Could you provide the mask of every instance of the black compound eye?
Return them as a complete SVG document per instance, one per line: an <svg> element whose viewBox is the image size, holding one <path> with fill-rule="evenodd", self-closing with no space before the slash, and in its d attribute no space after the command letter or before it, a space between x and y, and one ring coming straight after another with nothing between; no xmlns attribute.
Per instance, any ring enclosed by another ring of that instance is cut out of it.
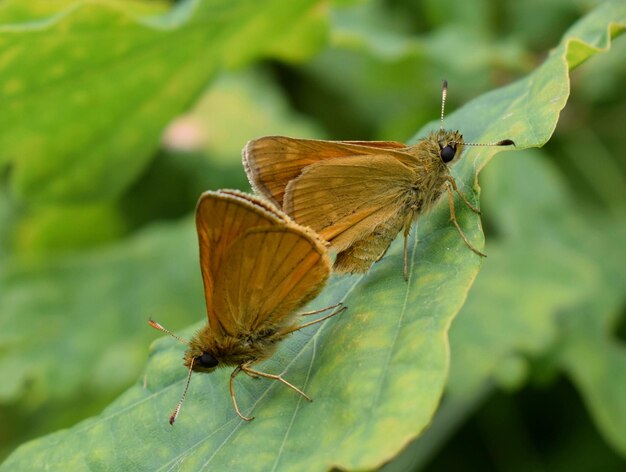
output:
<svg viewBox="0 0 626 472"><path fill-rule="evenodd" d="M441 149L440 156L444 163L447 163L453 160L455 156L456 152L456 148L452 145L448 145Z"/></svg>
<svg viewBox="0 0 626 472"><path fill-rule="evenodd" d="M213 357L210 353L206 352L201 356L197 358L197 362L203 367L209 368L214 367L218 365L218 360Z"/></svg>

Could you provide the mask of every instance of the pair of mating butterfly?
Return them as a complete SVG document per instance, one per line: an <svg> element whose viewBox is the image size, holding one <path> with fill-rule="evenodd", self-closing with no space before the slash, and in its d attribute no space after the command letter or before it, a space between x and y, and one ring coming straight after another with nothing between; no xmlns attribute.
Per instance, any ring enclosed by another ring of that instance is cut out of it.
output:
<svg viewBox="0 0 626 472"><path fill-rule="evenodd" d="M150 321L152 326L175 337L187 345L185 364L189 371L184 392L169 421L173 424L180 410L193 372L211 372L219 366L235 366L230 378L230 394L236 413L244 420L252 420L240 412L234 395L234 378L242 372L252 377L263 377L278 380L310 401L308 396L281 376L255 370L252 365L272 355L279 341L291 333L324 320L345 310L341 303L316 311L295 315L296 311L317 296L327 281L331 270L328 246L337 253L333 268L337 273L362 273L383 256L399 232L404 231L404 277L407 278L407 241L412 222L429 209L447 192L452 221L466 245L477 254L484 255L467 240L455 218L454 191L472 211L479 212L459 190L448 168L459 158L465 144L461 133L443 130L443 113L447 88L444 80L440 129L414 145L407 146L396 142L325 141L296 139L284 137L266 137L250 141L243 150L243 162L252 186L264 199L229 190L203 193L197 205L196 220L208 318L208 324L189 342L182 340L156 322ZM330 310L334 311L313 321L298 325L296 319ZM515 144L510 139L487 145L503 146Z"/></svg>

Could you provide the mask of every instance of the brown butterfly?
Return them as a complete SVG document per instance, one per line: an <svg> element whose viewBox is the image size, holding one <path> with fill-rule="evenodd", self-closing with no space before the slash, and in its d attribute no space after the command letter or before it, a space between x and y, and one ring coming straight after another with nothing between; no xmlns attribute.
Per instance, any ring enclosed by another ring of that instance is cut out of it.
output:
<svg viewBox="0 0 626 472"><path fill-rule="evenodd" d="M252 188L281 208L298 223L311 228L327 241L337 253L333 268L338 273L363 273L384 256L390 245L400 231L404 233L404 278L408 279L407 258L407 242L412 222L436 205L443 193L447 192L452 221L466 245L477 254L485 256L469 242L456 220L453 191L457 193L472 212L480 213L459 190L449 167L458 161L465 145L504 146L515 145L511 139L488 144L464 144L463 136L457 131L448 131L443 128L443 116L448 83L444 81L442 97L441 127L414 145L385 141L333 141L298 139L278 136L264 137L248 142L243 151L243 162Z"/></svg>
<svg viewBox="0 0 626 472"><path fill-rule="evenodd" d="M232 190L222 190L215 192L204 192L200 198L196 210L196 222L199 242L201 271L203 276L208 322L188 343L150 319L149 324L188 345L184 363L189 370L184 392L169 421L173 424L183 403L190 381L192 372L211 372L220 367L235 366L230 377L230 392L235 411L244 421L252 420L240 412L234 394L234 378L242 372L254 378L264 377L281 382L309 400L308 396L281 376L255 370L253 365L273 354L279 341L289 334L338 314L346 308L340 304L299 315L311 315L335 308L332 313L310 322L299 325L295 312L319 294L330 275L330 262L326 243L310 230L295 223L279 210L261 199Z"/></svg>

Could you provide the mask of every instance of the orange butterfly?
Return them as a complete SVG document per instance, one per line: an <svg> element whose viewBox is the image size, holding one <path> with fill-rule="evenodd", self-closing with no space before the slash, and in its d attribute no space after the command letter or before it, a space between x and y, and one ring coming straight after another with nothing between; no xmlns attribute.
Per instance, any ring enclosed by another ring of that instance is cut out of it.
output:
<svg viewBox="0 0 626 472"><path fill-rule="evenodd" d="M235 411L244 421L252 420L240 412L234 394L234 378L242 372L252 377L264 377L280 381L310 401L308 396L281 376L258 371L252 365L271 356L276 349L277 343L291 333L340 313L346 309L340 304L299 315L312 315L334 308L339 308L332 313L310 322L298 326L296 311L317 296L324 286L330 274L330 261L325 242L310 230L293 222L283 213L262 200L233 190L222 190L215 192L205 192L200 198L195 212L200 252L200 260L209 323L188 343L150 319L150 325L173 336L188 346L185 356L185 365L189 370L184 392L170 419L170 424L174 423L184 400L193 371L209 373L220 367L235 366L230 378L230 392Z"/></svg>
<svg viewBox="0 0 626 472"><path fill-rule="evenodd" d="M264 137L248 142L243 151L243 162L252 188L281 208L298 223L311 228L327 241L337 253L333 269L340 273L365 273L372 264L382 258L399 232L404 231L404 278L408 279L407 258L407 242L412 222L435 206L445 191L448 195L451 219L466 245L477 254L485 256L469 242L456 220L453 192L457 193L472 211L480 213L459 190L449 168L458 161L465 145L479 145L465 143L460 132L443 130L443 113L448 84L444 81L442 100L441 128L412 146L388 141L333 141L298 139L278 136ZM515 144L510 139L485 145L505 146Z"/></svg>

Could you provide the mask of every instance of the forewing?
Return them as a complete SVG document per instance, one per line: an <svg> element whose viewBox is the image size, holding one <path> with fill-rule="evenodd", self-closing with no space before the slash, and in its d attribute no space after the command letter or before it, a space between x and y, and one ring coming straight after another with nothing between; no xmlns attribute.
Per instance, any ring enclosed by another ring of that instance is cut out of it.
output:
<svg viewBox="0 0 626 472"><path fill-rule="evenodd" d="M230 248L215 290L215 308L233 329L238 334L272 332L282 326L296 310L315 297L322 289L330 273L330 261L325 243L311 232L294 224L279 227L265 228L257 228L250 230L236 240Z"/></svg>
<svg viewBox="0 0 626 472"><path fill-rule="evenodd" d="M221 319L214 305L214 297L216 280L222 278L223 266L229 248L237 238L252 228L263 227L268 227L285 224L283 216L279 217L277 210L269 211L259 204L260 200L255 197L238 195L238 191L226 191L212 192L208 191L202 194L198 202L196 210L196 223L199 243L200 263L203 280L209 324L216 334L230 332L231 327Z"/></svg>
<svg viewBox="0 0 626 472"><path fill-rule="evenodd" d="M366 147L375 148L379 151L381 150L399 150L399 151L407 149L407 145L399 142L391 141L338 141L339 143L352 145L357 146L362 146Z"/></svg>
<svg viewBox="0 0 626 472"><path fill-rule="evenodd" d="M249 141L242 152L244 166L251 185L255 191L269 199L279 207L283 207L285 188L290 181L299 176L305 167L323 161L350 156L356 156L378 154L384 149L391 153L406 148L404 144L384 141L367 142L357 141L332 141L300 139L278 136L270 136Z"/></svg>
<svg viewBox="0 0 626 472"><path fill-rule="evenodd" d="M256 206L261 206L265 210L271 213L276 217L286 222L291 220L278 208L271 202L263 198L245 193L238 190L228 189L222 189L218 191L221 194L225 194L235 196L248 201Z"/></svg>
<svg viewBox="0 0 626 472"><path fill-rule="evenodd" d="M306 168L299 177L291 181L287 187L284 206L285 212L299 224L309 227L330 243L333 248L339 252L348 248L356 242L367 238L379 228L398 226L394 223L404 218L409 210L412 187L417 178L415 169L386 154L343 158L317 163Z"/></svg>

